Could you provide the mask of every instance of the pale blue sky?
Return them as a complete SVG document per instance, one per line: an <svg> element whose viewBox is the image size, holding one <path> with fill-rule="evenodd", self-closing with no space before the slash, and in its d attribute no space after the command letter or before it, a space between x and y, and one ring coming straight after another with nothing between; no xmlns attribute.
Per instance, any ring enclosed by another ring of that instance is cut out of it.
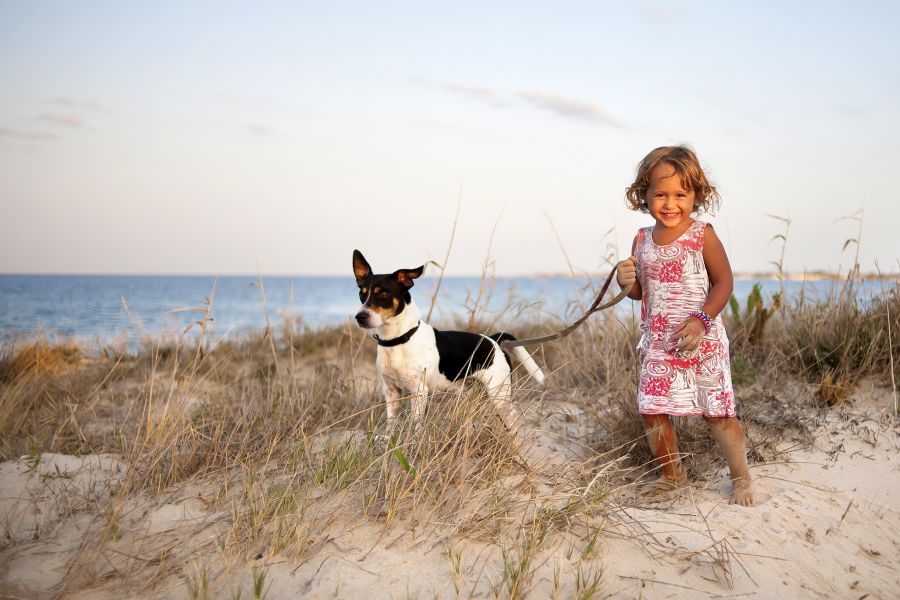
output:
<svg viewBox="0 0 900 600"><path fill-rule="evenodd" d="M893 2L424 3L420 2L224 3L0 2L0 272L235 273L262 272L294 274L346 274L354 247L362 250L378 271L443 259L461 191L462 205L448 274L479 273L496 223L491 255L499 275L566 271L567 265L546 215L552 219L576 268L598 271L612 243L626 256L635 229L652 221L625 209L623 195L641 158L656 145L691 143L723 195L723 209L713 218L736 270L769 269L780 248L768 242L782 227L765 213L776 213L793 219L785 260L787 270L850 267L854 248L841 252L845 239L856 236L856 224L840 218L865 208L861 253L862 269L897 270L899 243L891 220L898 197L891 178L900 160L900 4Z"/></svg>

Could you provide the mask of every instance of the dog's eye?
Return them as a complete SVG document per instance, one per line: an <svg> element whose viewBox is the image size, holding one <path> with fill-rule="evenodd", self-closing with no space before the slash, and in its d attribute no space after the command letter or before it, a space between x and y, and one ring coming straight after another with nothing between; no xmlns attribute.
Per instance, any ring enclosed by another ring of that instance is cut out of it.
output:
<svg viewBox="0 0 900 600"><path fill-rule="evenodd" d="M376 295L380 298L387 298L389 297L389 293L385 291L381 291Z"/></svg>

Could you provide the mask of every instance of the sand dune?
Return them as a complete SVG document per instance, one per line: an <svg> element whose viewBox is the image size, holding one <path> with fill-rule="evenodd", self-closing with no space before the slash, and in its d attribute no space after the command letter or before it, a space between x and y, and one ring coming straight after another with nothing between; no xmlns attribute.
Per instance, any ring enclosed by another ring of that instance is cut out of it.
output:
<svg viewBox="0 0 900 600"><path fill-rule="evenodd" d="M899 435L885 414L891 397L886 389L863 385L848 404L819 414L812 445L798 447L786 438L781 459L754 465L759 504L752 509L727 505L728 475L721 470L707 481L697 481L657 503L646 503L627 486L605 498L605 508L577 528L552 531L530 547L527 527L501 540L460 530L457 523L394 522L388 529L378 514L328 520L329 505L321 505L321 528L309 532L313 550L300 561L289 555L262 553L247 560L223 551L233 512L216 504L223 479L205 479L157 494L141 493L118 505L115 493L128 468L113 455L79 457L45 454L0 464L0 514L5 532L0 567L4 598L186 598L207 580L208 597L253 597L254 572L266 598L554 597L673 598L749 597L754 598L892 598L900 587ZM549 398L531 418L525 460L533 467L524 478L510 477L510 489L530 488L541 510L558 510L570 501L575 488L583 495L591 483L570 480L579 470L569 468L591 452L584 444L588 417L574 405ZM511 525L533 523L534 503L511 504L507 513ZM516 566L523 568L521 580L509 578ZM101 530L102 545L85 532Z"/></svg>

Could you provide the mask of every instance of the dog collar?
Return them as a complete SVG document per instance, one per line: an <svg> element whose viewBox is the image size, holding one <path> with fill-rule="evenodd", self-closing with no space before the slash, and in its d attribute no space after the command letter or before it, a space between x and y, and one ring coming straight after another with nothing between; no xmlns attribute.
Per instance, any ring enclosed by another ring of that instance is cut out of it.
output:
<svg viewBox="0 0 900 600"><path fill-rule="evenodd" d="M399 345L407 342L418 329L421 323L420 321L417 325L402 335L393 339L385 340L381 339L376 333L373 336L378 345L388 347Z"/></svg>

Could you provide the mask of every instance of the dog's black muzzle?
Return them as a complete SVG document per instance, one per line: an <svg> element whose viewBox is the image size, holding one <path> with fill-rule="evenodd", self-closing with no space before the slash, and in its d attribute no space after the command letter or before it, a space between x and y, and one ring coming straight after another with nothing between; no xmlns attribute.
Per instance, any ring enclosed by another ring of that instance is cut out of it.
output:
<svg viewBox="0 0 900 600"><path fill-rule="evenodd" d="M358 324L361 328L370 328L370 314L364 310L359 312L354 316Z"/></svg>

